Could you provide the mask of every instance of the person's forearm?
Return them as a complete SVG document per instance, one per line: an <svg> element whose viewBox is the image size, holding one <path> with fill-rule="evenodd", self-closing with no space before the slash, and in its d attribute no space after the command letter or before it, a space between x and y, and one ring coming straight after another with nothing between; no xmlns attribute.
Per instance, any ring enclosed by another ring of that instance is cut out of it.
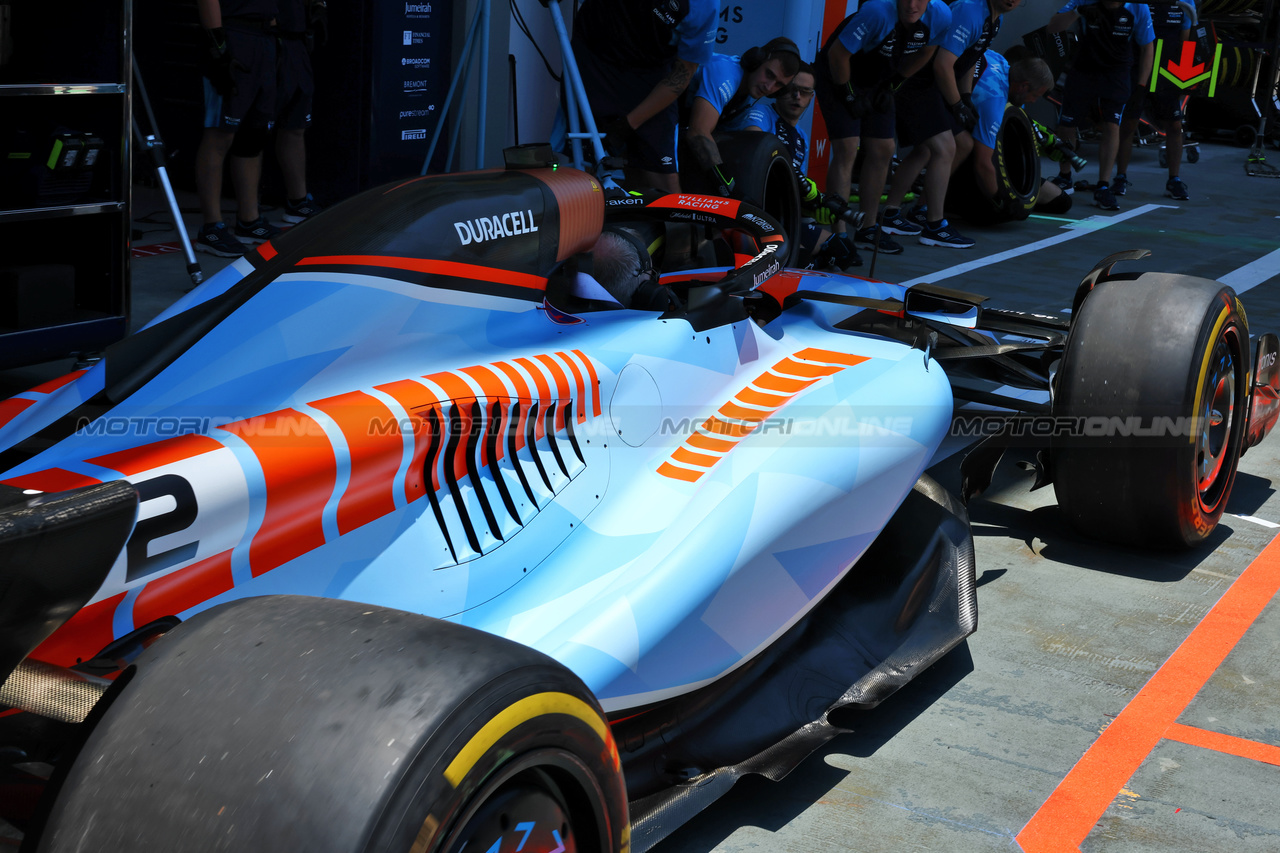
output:
<svg viewBox="0 0 1280 853"><path fill-rule="evenodd" d="M705 171L723 163L717 144L711 136L696 131L690 128L687 139L691 151L695 159Z"/></svg>
<svg viewBox="0 0 1280 853"><path fill-rule="evenodd" d="M687 88L698 68L697 64L677 58L673 63L671 70L645 98L627 114L626 118L633 128L637 128L672 104Z"/></svg>
<svg viewBox="0 0 1280 853"><path fill-rule="evenodd" d="M199 17L201 25L207 29L215 29L222 26L222 18L219 0L198 0L197 4Z"/></svg>
<svg viewBox="0 0 1280 853"><path fill-rule="evenodd" d="M938 49L933 63L933 67L938 88L943 96L945 104L949 106L960 100L960 95L957 83L955 64L957 56L948 50Z"/></svg>
<svg viewBox="0 0 1280 853"><path fill-rule="evenodd" d="M832 81L837 86L842 86L848 83L850 79L850 68L849 61L852 55L837 39L829 51L828 57L829 69Z"/></svg>
<svg viewBox="0 0 1280 853"><path fill-rule="evenodd" d="M1139 86L1145 88L1150 80L1154 58L1154 47L1153 43L1149 43L1141 47L1140 64L1140 71L1138 77Z"/></svg>

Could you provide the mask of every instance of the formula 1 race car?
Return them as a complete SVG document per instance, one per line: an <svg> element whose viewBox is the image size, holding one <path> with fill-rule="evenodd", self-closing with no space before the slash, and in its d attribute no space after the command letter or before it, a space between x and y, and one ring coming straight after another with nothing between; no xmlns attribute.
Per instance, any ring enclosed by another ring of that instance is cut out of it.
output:
<svg viewBox="0 0 1280 853"><path fill-rule="evenodd" d="M764 211L727 198L622 193L575 169L539 168L425 177L359 194L236 261L92 366L0 404L0 815L25 831L29 849L626 851L646 849L749 772L776 778L962 641L977 625L972 541L963 504L923 473L959 422L974 449L964 463L965 497L980 493L1006 446L1031 444L1040 485L1053 483L1065 514L1087 535L1181 547L1203 540L1223 511L1241 452L1264 437L1280 414L1275 335L1251 342L1242 306L1228 287L1184 276L1111 274L1114 257L1085 277L1069 318L988 309L972 294L784 268L789 236ZM604 283L603 232L637 248L627 308Z"/></svg>

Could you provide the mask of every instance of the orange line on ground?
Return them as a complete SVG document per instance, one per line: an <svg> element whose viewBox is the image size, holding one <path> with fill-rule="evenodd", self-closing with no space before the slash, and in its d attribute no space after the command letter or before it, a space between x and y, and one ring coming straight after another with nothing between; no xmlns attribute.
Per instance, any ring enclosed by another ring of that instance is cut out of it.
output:
<svg viewBox="0 0 1280 853"><path fill-rule="evenodd" d="M1118 793L1169 729L1280 588L1280 538L1275 538L1230 587L1186 639L1090 747L1018 835L1016 839L1025 853L1070 853L1077 850Z"/></svg>
<svg viewBox="0 0 1280 853"><path fill-rule="evenodd" d="M1177 723L1173 723L1165 733L1165 738L1170 740L1275 765L1280 765L1280 747Z"/></svg>

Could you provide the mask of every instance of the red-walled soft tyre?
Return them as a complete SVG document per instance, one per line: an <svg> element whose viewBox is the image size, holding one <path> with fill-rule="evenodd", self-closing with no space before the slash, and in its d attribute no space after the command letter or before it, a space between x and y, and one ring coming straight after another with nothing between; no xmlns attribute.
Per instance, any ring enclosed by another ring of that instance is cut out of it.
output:
<svg viewBox="0 0 1280 853"><path fill-rule="evenodd" d="M1087 296L1073 321L1056 383L1053 410L1061 430L1052 454L1053 478L1059 504L1073 526L1087 536L1118 542L1163 548L1192 547L1209 536L1222 516L1233 485L1242 447L1248 402L1249 336L1244 310L1233 290L1215 281L1174 274L1148 273L1103 281Z"/></svg>
<svg viewBox="0 0 1280 853"><path fill-rule="evenodd" d="M103 714L59 787L38 850L285 851L488 851L624 853L629 848L626 796L616 747L598 704L576 676L541 653L474 630L412 614L344 601L279 596L237 601L195 616L141 655L130 681Z"/></svg>

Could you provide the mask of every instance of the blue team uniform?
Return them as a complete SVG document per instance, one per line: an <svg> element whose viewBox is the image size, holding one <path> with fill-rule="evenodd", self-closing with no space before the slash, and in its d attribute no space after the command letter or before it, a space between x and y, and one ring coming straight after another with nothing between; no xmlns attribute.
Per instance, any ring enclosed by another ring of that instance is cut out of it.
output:
<svg viewBox="0 0 1280 853"><path fill-rule="evenodd" d="M984 67L980 76L974 84L972 98L978 112L979 120L972 133L975 140L985 146L994 150L998 133L1001 126L1008 101L1009 81L1009 64L1005 57L993 50L988 49L984 54Z"/></svg>
<svg viewBox="0 0 1280 853"><path fill-rule="evenodd" d="M759 102L740 114L726 129L731 130L743 130L754 127L773 134L786 144L791 155L791 164L798 174L804 174L808 150L807 140L802 130L791 125L780 117L773 104L762 104Z"/></svg>
<svg viewBox="0 0 1280 853"><path fill-rule="evenodd" d="M712 59L719 12L719 0L586 0L575 15L572 46L592 112L598 123L628 113L646 97L668 74L676 58L702 65ZM632 165L657 173L671 174L678 171L676 152L679 111L675 102L636 129L639 140Z"/></svg>
<svg viewBox="0 0 1280 853"><path fill-rule="evenodd" d="M1068 12L1093 7L1085 17L1085 31L1075 63L1064 87L1064 96L1059 122L1067 126L1073 126L1080 116L1087 115L1093 103L1099 104L1104 121L1118 124L1131 91L1130 68L1134 62L1135 46L1142 46L1155 41L1148 7L1143 4L1126 3L1114 9L1094 0L1069 0L1058 12Z"/></svg>

